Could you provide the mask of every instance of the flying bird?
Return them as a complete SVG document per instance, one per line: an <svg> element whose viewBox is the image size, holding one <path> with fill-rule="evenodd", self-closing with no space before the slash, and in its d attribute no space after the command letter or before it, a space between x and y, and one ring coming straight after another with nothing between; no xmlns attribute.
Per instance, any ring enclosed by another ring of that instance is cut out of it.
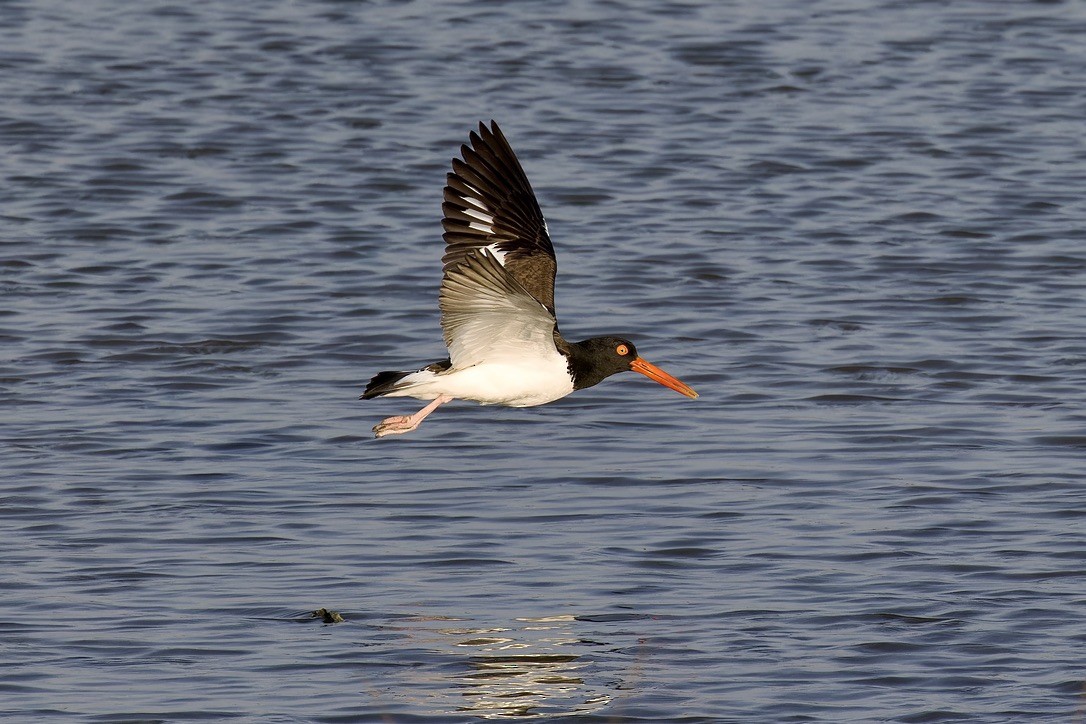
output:
<svg viewBox="0 0 1086 724"><path fill-rule="evenodd" d="M592 386L616 373L633 370L692 399L698 396L692 388L638 356L635 346L625 338L605 336L572 343L564 339L558 330L554 302L556 259L548 228L523 168L496 122L470 133L470 145L461 145L461 158L454 158L444 191L443 214L445 250L439 300L444 341L449 351L448 358L414 371L383 371L373 377L360 398L411 397L431 402L413 415L389 417L372 428L377 437L410 432L443 403L458 399L517 407L537 406L559 399L574 391Z"/></svg>

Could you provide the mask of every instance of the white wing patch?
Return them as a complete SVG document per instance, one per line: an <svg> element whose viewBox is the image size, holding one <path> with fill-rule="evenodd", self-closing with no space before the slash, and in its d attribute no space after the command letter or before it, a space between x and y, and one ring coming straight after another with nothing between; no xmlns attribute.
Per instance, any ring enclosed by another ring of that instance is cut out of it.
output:
<svg viewBox="0 0 1086 724"><path fill-rule="evenodd" d="M505 260L508 253L498 248L498 244L495 243L483 248L492 254L503 267L505 266Z"/></svg>
<svg viewBox="0 0 1086 724"><path fill-rule="evenodd" d="M463 184L474 196L460 195L463 200L479 209L486 211L488 207L485 202L481 199L482 193L478 188L464 181Z"/></svg>
<svg viewBox="0 0 1086 724"><path fill-rule="evenodd" d="M442 314L441 322L453 369L464 369L474 365L507 361L515 363L541 358L560 357L552 338L556 320L547 309L530 295L504 268L495 254L485 247L469 255L459 267L447 273L441 287L439 302Z"/></svg>
<svg viewBox="0 0 1086 724"><path fill-rule="evenodd" d="M494 218L492 215L472 209L464 209L463 213L476 220L468 223L469 228L488 234L493 234L494 230L493 226Z"/></svg>
<svg viewBox="0 0 1086 724"><path fill-rule="evenodd" d="M462 200L474 208L466 208L462 210L464 214L477 221L469 222L468 227L486 234L494 234L494 217L485 201L481 198L482 194L478 189L466 183L468 189L474 196L462 195Z"/></svg>

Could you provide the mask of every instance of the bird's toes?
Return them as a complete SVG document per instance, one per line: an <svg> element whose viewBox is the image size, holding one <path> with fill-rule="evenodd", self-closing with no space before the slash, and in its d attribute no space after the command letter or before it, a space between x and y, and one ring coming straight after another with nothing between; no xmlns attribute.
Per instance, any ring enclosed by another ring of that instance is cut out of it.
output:
<svg viewBox="0 0 1086 724"><path fill-rule="evenodd" d="M398 434L403 434L415 429L416 425L412 424L411 418L407 416L394 416L384 420L373 427L373 431L377 439L387 435Z"/></svg>

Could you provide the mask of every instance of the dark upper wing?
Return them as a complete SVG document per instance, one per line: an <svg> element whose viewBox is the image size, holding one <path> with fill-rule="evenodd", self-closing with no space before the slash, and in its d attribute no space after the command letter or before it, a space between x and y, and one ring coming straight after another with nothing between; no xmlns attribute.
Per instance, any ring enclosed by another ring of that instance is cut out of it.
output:
<svg viewBox="0 0 1086 724"><path fill-rule="evenodd" d="M446 277L478 249L488 247L515 280L554 315L554 287L556 261L545 221L529 182L516 156L496 123L492 120L490 129L480 122L479 132L470 134L471 145L461 146L462 159L454 159L444 192L443 222L446 251L442 260Z"/></svg>

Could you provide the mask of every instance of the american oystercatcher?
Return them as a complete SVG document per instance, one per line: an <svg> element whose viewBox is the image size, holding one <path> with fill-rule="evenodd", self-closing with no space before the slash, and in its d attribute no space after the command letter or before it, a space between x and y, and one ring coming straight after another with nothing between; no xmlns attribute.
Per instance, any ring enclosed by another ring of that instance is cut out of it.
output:
<svg viewBox="0 0 1086 724"><path fill-rule="evenodd" d="M519 407L542 405L598 383L616 373L633 370L692 399L698 396L692 388L639 357L632 342L619 337L598 337L571 343L559 334L554 307L556 260L546 223L523 168L495 121L488 128L482 122L461 150L462 159L454 158L444 191L443 220L445 247L439 302L442 330L450 357L415 371L382 371L372 378L360 398L409 397L432 401L413 415L388 417L373 428L376 437L411 432L439 406L454 399Z"/></svg>

